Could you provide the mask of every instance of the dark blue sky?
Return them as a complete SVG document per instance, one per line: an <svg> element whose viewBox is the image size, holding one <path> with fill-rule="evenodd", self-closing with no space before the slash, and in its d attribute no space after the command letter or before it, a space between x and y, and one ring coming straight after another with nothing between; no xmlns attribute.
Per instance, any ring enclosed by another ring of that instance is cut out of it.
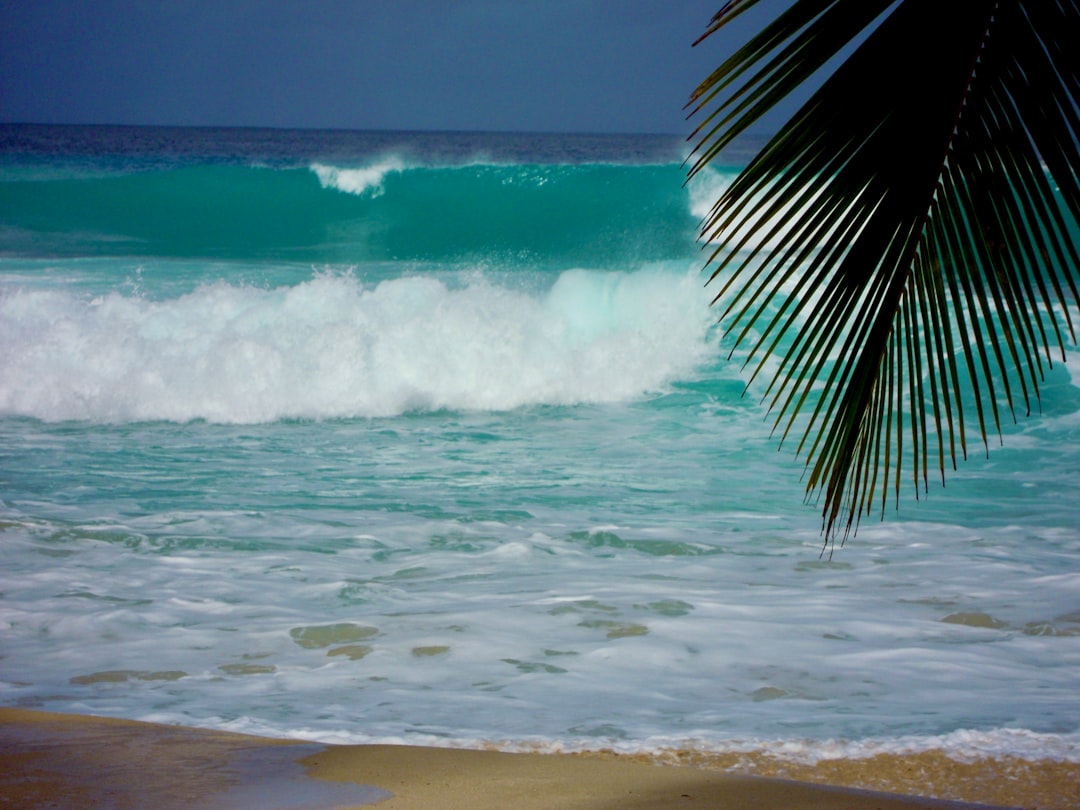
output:
<svg viewBox="0 0 1080 810"><path fill-rule="evenodd" d="M8 122L266 126L327 128L689 133L682 106L692 89L721 59L734 39L717 35L698 48L690 48L723 0L5 0L0 3L0 120ZM779 4L774 0L760 4L771 14Z"/></svg>

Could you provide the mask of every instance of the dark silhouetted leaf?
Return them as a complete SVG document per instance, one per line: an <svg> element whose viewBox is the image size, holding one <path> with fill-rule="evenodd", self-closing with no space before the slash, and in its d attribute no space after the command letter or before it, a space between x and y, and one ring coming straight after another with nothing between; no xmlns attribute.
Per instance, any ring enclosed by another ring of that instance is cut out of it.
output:
<svg viewBox="0 0 1080 810"><path fill-rule="evenodd" d="M968 452L970 419L975 421L984 448L1005 414L1032 410L1044 371L1075 335L1068 308L1077 303L1077 223L1080 219L1080 0L899 0L799 0L729 57L695 91L688 106L701 120L693 134L690 181L766 112L847 49L851 53L724 192L701 226L724 323L749 368L752 386L771 358L778 358L763 391L781 443L790 438L807 461L807 498L822 500L825 541L856 529L860 518L896 499L907 475L917 492ZM702 41L759 0L732 0L716 15Z"/></svg>

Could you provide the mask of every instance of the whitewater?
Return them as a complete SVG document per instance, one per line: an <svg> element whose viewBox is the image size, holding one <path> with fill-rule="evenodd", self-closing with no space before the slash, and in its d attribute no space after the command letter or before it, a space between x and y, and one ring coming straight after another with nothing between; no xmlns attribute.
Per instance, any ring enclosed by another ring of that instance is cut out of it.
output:
<svg viewBox="0 0 1080 810"><path fill-rule="evenodd" d="M0 131L0 701L5 704L336 742L399 742L538 750L763 751L800 761L943 749L955 758L1004 755L1080 762L1080 510L1074 492L1080 460L1080 392L1071 374L1080 358L1054 364L1042 389L1042 411L1006 427L1003 445L977 451L940 485L866 520L845 546L823 552L819 512L803 500L802 461L777 445L762 405L717 325L696 232L701 214L747 158L741 152L686 187L683 142L667 137L6 126Z"/></svg>

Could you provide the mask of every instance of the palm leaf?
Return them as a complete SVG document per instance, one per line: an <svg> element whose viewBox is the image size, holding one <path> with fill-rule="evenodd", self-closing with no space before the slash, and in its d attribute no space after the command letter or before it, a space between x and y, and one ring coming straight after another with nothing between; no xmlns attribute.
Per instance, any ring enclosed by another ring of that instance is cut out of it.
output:
<svg viewBox="0 0 1080 810"><path fill-rule="evenodd" d="M712 281L721 279L722 322L749 369L751 386L775 354L779 362L763 393L782 443L790 437L805 457L808 499L821 500L826 543L857 528L860 518L898 498L904 477L918 491L968 453L971 419L985 449L1005 417L1038 402L1041 376L1075 335L1068 308L1078 301L1077 223L1080 219L1080 0L798 0L728 58L695 91L688 106L699 118L688 176L692 179L761 116L847 49L847 57L723 193L701 225ZM703 41L758 1L731 0L710 23Z"/></svg>

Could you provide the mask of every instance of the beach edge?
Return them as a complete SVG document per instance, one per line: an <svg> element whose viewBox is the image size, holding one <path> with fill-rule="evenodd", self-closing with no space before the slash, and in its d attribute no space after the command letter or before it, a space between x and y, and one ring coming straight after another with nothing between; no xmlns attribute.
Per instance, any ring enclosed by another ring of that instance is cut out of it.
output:
<svg viewBox="0 0 1080 810"><path fill-rule="evenodd" d="M678 807L707 808L799 807L826 810L899 810L1001 807L738 774L694 766L657 764L636 758L544 753L522 753L396 745L331 745L121 719L0 707L0 781L8 808L48 806L68 808L98 807L106 797L117 808L146 806L226 808L312 806L331 808L373 806L393 810L515 807L519 810L559 807L594 810Z"/></svg>

